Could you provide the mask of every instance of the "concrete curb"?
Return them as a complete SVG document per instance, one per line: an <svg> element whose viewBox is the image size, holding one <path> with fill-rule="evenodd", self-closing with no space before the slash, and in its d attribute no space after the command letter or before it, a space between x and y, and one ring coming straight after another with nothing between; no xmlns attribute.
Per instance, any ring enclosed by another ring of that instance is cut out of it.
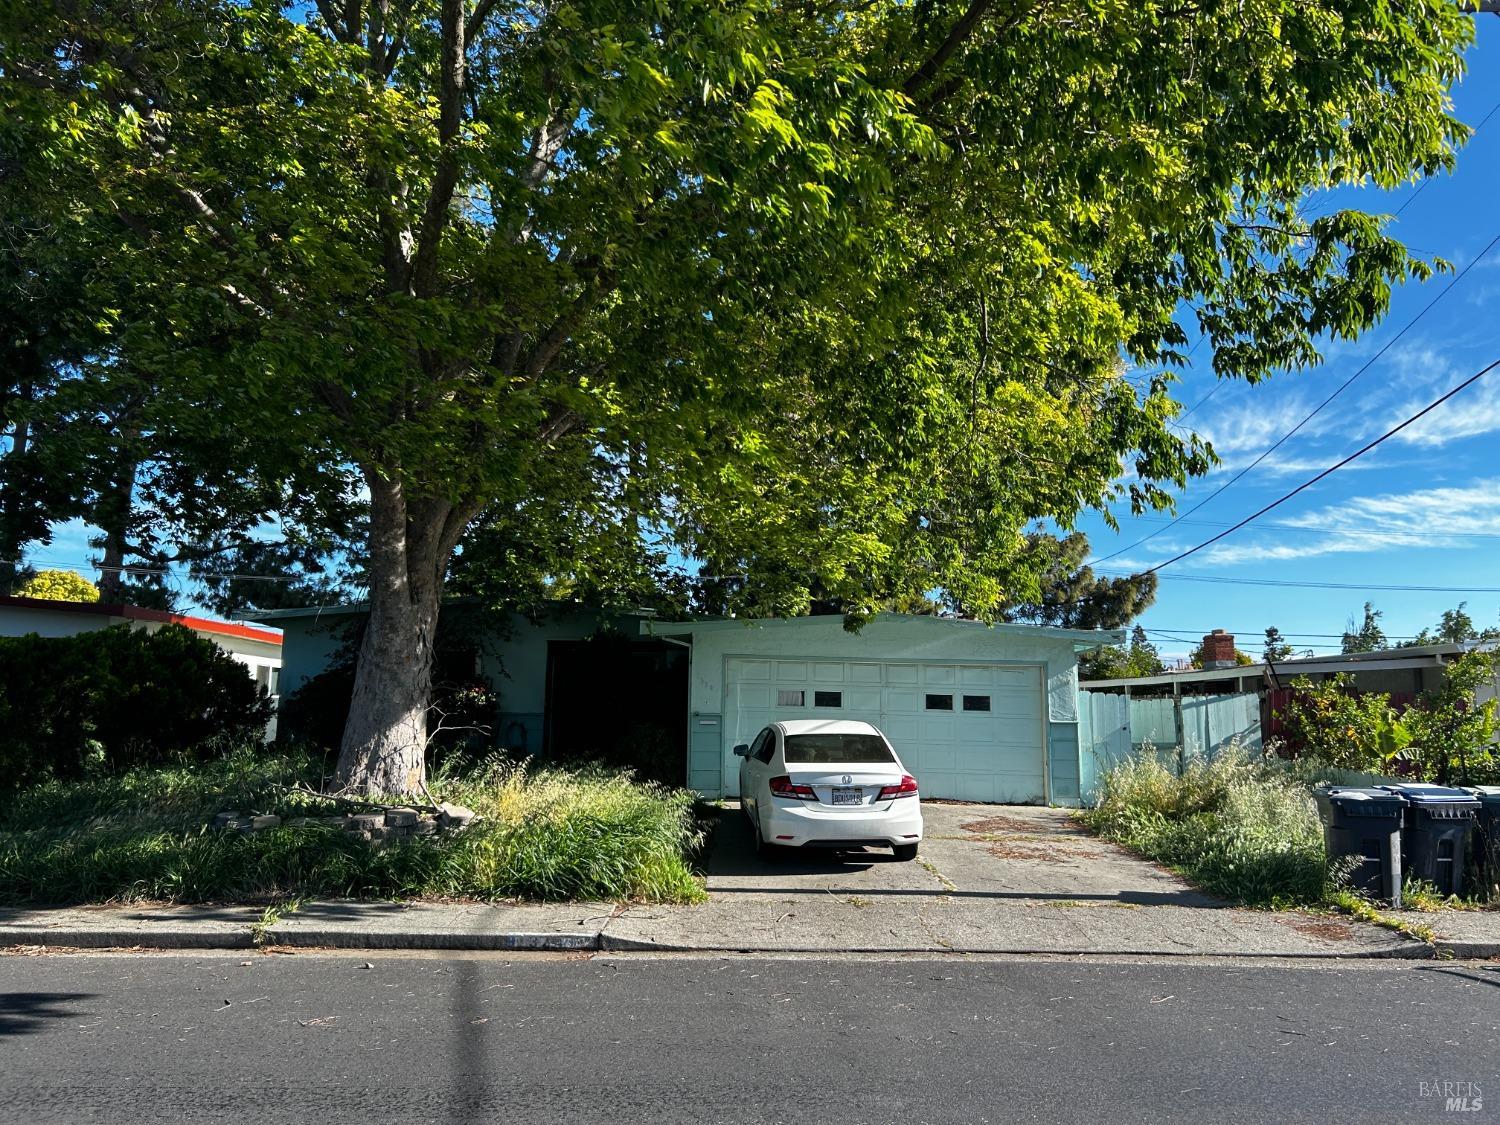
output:
<svg viewBox="0 0 1500 1125"><path fill-rule="evenodd" d="M78 929L72 930L58 927L42 929L6 929L0 932L0 942L7 946L31 946L87 949L106 948L242 950L255 948L255 943L248 929L242 932L226 931L213 932L191 931Z"/></svg>
<svg viewBox="0 0 1500 1125"><path fill-rule="evenodd" d="M1500 942L1449 940L1439 938L1434 947L1437 955L1454 959L1467 960L1485 960L1500 957Z"/></svg>
<svg viewBox="0 0 1500 1125"><path fill-rule="evenodd" d="M597 952L601 947L599 934L520 933L464 934L426 932L386 933L361 933L343 929L322 930L311 928L279 932L272 926L260 948L325 948L391 950L518 951L539 952Z"/></svg>
<svg viewBox="0 0 1500 1125"><path fill-rule="evenodd" d="M615 937L604 933L599 948L601 952L758 954L806 955L810 954L865 955L873 956L907 954L962 955L1116 957L1143 957L1182 960L1209 958L1275 959L1286 960L1426 960L1437 955L1432 946L1414 941L1391 947L1355 951L1299 952L1248 950L1227 951L1223 950L1055 948L975 946L883 946L835 948L820 946L687 945ZM1477 955L1463 953L1464 959Z"/></svg>
<svg viewBox="0 0 1500 1125"><path fill-rule="evenodd" d="M122 948L185 950L313 949L434 950L460 952L558 952L680 953L796 955L964 955L1150 957L1177 960L1216 958L1330 960L1419 960L1443 957L1468 960L1500 956L1500 944L1475 942L1439 942L1434 946L1415 941L1376 949L1328 952L1244 950L1123 949L913 945L831 947L807 944L778 946L670 943L615 937L606 932L564 933L448 933L431 931L375 932L336 928L307 927L279 932L273 925L256 944L249 932L196 932L188 930L91 930L56 928L33 930L7 930L0 938L6 945L87 949Z"/></svg>

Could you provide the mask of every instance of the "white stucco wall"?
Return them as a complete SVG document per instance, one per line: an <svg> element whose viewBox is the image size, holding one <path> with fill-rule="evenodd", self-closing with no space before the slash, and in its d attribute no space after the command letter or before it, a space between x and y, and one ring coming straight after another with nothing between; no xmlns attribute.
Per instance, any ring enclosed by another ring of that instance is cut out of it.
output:
<svg viewBox="0 0 1500 1125"><path fill-rule="evenodd" d="M126 622L123 617L52 610L38 607L0 605L0 636L22 636L34 634L44 637L62 637L99 630Z"/></svg>

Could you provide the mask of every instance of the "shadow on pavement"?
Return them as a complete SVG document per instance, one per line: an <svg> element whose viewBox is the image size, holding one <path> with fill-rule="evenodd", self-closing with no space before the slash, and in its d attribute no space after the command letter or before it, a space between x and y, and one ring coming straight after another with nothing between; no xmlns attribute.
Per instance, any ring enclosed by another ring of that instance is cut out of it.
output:
<svg viewBox="0 0 1500 1125"><path fill-rule="evenodd" d="M48 1020L74 1018L86 1014L71 1006L77 1002L92 999L94 994L73 993L32 992L28 993L0 993L0 1036L22 1035L36 1030Z"/></svg>
<svg viewBox="0 0 1500 1125"><path fill-rule="evenodd" d="M867 869L877 865L896 862L889 852L854 849L845 850L789 848L783 849L772 859L763 859L756 853L752 832L743 815L737 811L725 810L714 827L708 851L706 873L712 876L740 876L752 874L779 873L790 875L827 874Z"/></svg>
<svg viewBox="0 0 1500 1125"><path fill-rule="evenodd" d="M1486 967L1479 969L1465 969L1456 967L1440 966L1420 966L1417 971L1439 973L1458 977L1464 980L1496 987L1500 987L1500 967L1492 968Z"/></svg>

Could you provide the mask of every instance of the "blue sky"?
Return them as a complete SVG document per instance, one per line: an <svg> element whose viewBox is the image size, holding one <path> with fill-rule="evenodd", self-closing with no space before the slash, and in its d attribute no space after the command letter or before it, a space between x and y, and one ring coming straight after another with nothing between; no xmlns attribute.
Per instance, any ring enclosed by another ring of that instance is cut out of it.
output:
<svg viewBox="0 0 1500 1125"><path fill-rule="evenodd" d="M1479 625L1500 625L1500 593L1478 592L1500 584L1500 372L1499 370L1418 424L1250 526L1163 572L1157 603L1140 619L1167 656L1184 655L1202 633L1218 626L1235 632L1245 650L1257 653L1263 629L1274 623L1301 648L1336 651L1338 635L1369 599L1384 613L1383 625L1393 639L1414 634L1462 600ZM1500 246L1496 248L1337 400L1252 472L1174 527L1164 517L1134 518L1122 508L1118 534L1093 514L1080 522L1098 557L1124 551L1097 566L1101 572L1124 572L1154 565L1222 530L1346 455L1500 355ZM1234 381L1216 385L1205 348L1197 349L1177 391L1192 412L1183 422L1212 441L1224 465L1182 492L1179 512L1196 505L1275 442L1407 324L1453 277L1443 274L1396 292L1386 321L1359 341L1331 345L1323 367L1280 375L1254 388ZM1462 150L1454 174L1393 192L1349 191L1330 197L1338 205L1400 215L1392 229L1413 249L1465 267L1500 231L1496 184L1500 184L1500 112ZM1500 19L1480 17L1467 77L1452 93L1458 117L1473 127L1500 104ZM86 570L88 529L77 523L57 527L54 542L29 554L34 565ZM1358 586L1413 585L1455 588L1455 592L1323 588L1242 584L1245 580Z"/></svg>
<svg viewBox="0 0 1500 1125"><path fill-rule="evenodd" d="M1264 628L1275 624L1301 648L1337 652L1339 632L1372 600L1391 639L1416 633L1462 600L1478 625L1500 625L1500 593L1477 592L1500 582L1500 373L1499 369L1404 432L1249 526L1163 571L1157 602L1140 620L1166 656L1185 654L1201 633L1218 626L1235 632L1244 650L1258 654ZM1252 472L1173 527L1164 516L1134 519L1122 505L1118 534L1094 515L1079 522L1095 550L1100 572L1123 572L1152 566L1217 534L1358 448L1500 356L1500 250L1498 245L1340 397ZM1258 457L1408 324L1454 276L1449 272L1399 290L1383 323L1358 341L1330 345L1321 368L1284 374L1254 387L1235 382L1216 383L1205 347L1194 353L1177 395L1192 411L1183 424L1211 440L1224 465L1182 492L1177 511L1185 513ZM1445 258L1459 271L1500 234L1496 184L1500 184L1500 112L1460 152L1456 169L1418 189L1343 191L1329 197L1336 205L1399 216L1390 229L1417 253ZM1452 93L1457 116L1473 128L1500 104L1500 20L1481 16L1466 78ZM1249 584L1246 580L1376 586L1453 587L1467 592L1322 588Z"/></svg>

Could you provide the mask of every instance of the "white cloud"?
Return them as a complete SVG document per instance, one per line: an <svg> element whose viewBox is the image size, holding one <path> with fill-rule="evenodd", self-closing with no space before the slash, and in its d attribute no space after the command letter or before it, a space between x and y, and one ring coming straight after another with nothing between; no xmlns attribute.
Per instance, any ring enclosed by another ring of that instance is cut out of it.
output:
<svg viewBox="0 0 1500 1125"><path fill-rule="evenodd" d="M1399 433L1392 439L1411 445L1440 447L1453 441L1500 431L1500 369L1496 369L1474 386L1466 389ZM1413 401L1395 413L1398 419L1411 416L1424 406L1425 402Z"/></svg>
<svg viewBox="0 0 1500 1125"><path fill-rule="evenodd" d="M1247 541L1218 543L1195 556L1197 565L1229 566L1253 562L1270 562L1351 553L1375 553L1397 550L1472 548L1487 541L1471 537L1495 535L1500 540L1500 478L1480 479L1468 485L1353 498L1302 515L1280 518L1277 522L1302 530L1246 529Z"/></svg>

